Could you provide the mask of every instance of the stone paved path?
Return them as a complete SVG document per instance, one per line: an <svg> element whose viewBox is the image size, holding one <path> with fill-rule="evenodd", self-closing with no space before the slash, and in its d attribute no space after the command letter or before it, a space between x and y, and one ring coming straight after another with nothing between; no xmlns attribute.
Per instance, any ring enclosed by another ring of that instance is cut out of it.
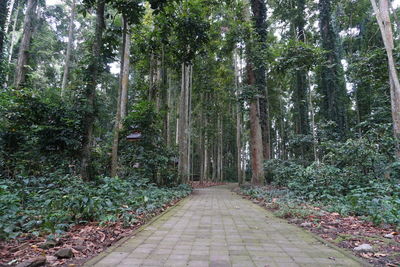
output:
<svg viewBox="0 0 400 267"><path fill-rule="evenodd" d="M282 266L286 267L295 266L363 266L359 262L335 249L328 247L308 233L275 217L269 212L231 192L228 185L212 188L196 190L192 196L156 220L134 236L105 255L98 257L86 264L90 266L103 267L118 266L122 267L145 266L169 266L173 267L188 266L200 267L205 266L241 266L245 267L258 266Z"/></svg>

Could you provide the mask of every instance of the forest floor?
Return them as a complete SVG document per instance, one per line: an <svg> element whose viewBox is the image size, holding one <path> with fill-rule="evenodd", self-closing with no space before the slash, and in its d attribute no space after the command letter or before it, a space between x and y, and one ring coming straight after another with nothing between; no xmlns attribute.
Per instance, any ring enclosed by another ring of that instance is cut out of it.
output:
<svg viewBox="0 0 400 267"><path fill-rule="evenodd" d="M23 234L16 239L4 240L0 240L0 267L5 266L21 266L25 267L34 266L67 266L71 267L81 265L81 263L103 251L125 237L129 236L153 217L162 213L169 208L177 204L181 200L177 199L169 203L166 203L163 207L150 213L144 213L138 216L138 222L129 227L125 227L122 222L118 222L102 226L95 222L82 225L77 225L71 228L64 234L49 242L49 236L35 236L31 234ZM67 252L73 252L70 256L64 258L56 257L57 252L63 249ZM200 186L195 182L192 186L195 188L202 187L202 188L211 186L220 185L220 183L206 183Z"/></svg>
<svg viewBox="0 0 400 267"><path fill-rule="evenodd" d="M195 190L191 197L181 202L174 208L148 225L129 239L88 262L85 266L105 267L114 266L126 267L131 266L172 266L176 267L185 266L230 266L234 267L239 266L286 266L363 266L364 262L338 248L329 245L325 242L311 234L276 217L271 213L231 192L233 184L215 187Z"/></svg>
<svg viewBox="0 0 400 267"><path fill-rule="evenodd" d="M264 199L257 199L244 194L238 190L234 190L245 198L262 207L273 212L280 217L287 220L290 224L294 224L315 234L334 245L350 251L355 255L366 260L371 264L375 266L400 266L400 236L394 225L384 225L378 226L359 217L353 216L342 216L338 213L325 211L319 207L312 206L304 203L295 207L280 206L278 199L272 199L272 201L267 201ZM372 247L369 249L356 251L355 248L366 243ZM266 187L265 190L273 190L275 189ZM303 217L298 215L303 213Z"/></svg>

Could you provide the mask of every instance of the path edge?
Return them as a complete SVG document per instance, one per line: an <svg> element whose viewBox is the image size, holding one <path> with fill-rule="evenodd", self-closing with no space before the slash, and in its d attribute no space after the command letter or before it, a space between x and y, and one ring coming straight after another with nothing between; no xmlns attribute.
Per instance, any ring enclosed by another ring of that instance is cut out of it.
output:
<svg viewBox="0 0 400 267"><path fill-rule="evenodd" d="M122 245L131 238L141 232L146 228L154 223L164 216L171 212L177 208L182 206L193 197L193 192L188 196L186 197L181 199L174 205L168 208L163 212L150 219L150 220L135 230L127 236L121 239L112 245L95 256L84 262L82 266L86 267L93 266L99 262L109 254Z"/></svg>
<svg viewBox="0 0 400 267"><path fill-rule="evenodd" d="M333 244L319 236L296 225L290 224L288 221L278 217L268 210L254 202L249 199L245 198L241 195L238 193L232 190L232 194L234 194L242 199L247 200L265 213L281 221L282 222L297 228L302 231L313 237L318 241L329 247L350 258L363 266L367 267L372 266L371 264L353 254L349 251L343 248L341 248Z"/></svg>

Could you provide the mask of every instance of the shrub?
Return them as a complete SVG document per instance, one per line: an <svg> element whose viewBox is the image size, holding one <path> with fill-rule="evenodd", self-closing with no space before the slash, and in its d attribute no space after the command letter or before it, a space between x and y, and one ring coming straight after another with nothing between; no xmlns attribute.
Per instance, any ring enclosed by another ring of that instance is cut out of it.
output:
<svg viewBox="0 0 400 267"><path fill-rule="evenodd" d="M145 180L141 180L132 178L123 180L118 178L98 178L96 182L87 183L76 177L51 175L47 177L19 177L13 180L0 180L0 238L13 238L24 232L32 232L36 234L40 231L49 232L61 232L68 229L71 225L95 221L104 223L116 221L122 221L129 226L137 220L136 215L145 212L150 212L175 199L184 197L191 192L191 187L183 185L172 188L159 188Z"/></svg>

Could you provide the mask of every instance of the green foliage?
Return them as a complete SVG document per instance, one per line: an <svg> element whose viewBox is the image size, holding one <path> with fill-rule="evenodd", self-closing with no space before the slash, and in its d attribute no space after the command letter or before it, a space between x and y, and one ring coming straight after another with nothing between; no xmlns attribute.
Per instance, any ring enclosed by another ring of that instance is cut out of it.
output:
<svg viewBox="0 0 400 267"><path fill-rule="evenodd" d="M177 156L173 149L166 147L164 140L160 139L161 133L162 123L160 114L156 113L154 104L146 101L141 101L134 105L124 122L124 129L121 133L120 141L120 158L123 168L121 173L123 177L127 176L138 175L139 177L146 178L155 183L173 185L176 180L176 172L175 163ZM141 132L142 136L140 140L132 142L127 141L125 137L133 131L137 130Z"/></svg>
<svg viewBox="0 0 400 267"><path fill-rule="evenodd" d="M304 201L319 202L343 214L351 214L365 216L376 223L387 223L396 224L400 223L400 216L399 201L400 187L398 181L398 162L393 162L392 154L387 153L389 147L393 147L393 141L391 137L382 138L379 134L381 143L377 143L372 132L376 134L380 130L369 132L363 137L356 139L349 139L344 142L325 141L320 144L319 149L324 155L320 163L315 162L308 166L302 165L295 161L289 161L273 160L267 161L265 167L267 172L271 174L273 184L287 188L294 194L293 198Z"/></svg>
<svg viewBox="0 0 400 267"><path fill-rule="evenodd" d="M117 221L123 221L126 226L131 225L137 221L137 215L153 211L174 200L188 195L191 191L190 187L183 185L172 188L159 188L149 183L145 180L130 178L124 180L117 178L99 178L95 182L87 183L76 177L53 174L45 177L28 177L20 176L12 180L0 180L0 238L14 238L23 232L42 233L61 233L73 225L83 223L96 221L102 223Z"/></svg>
<svg viewBox="0 0 400 267"><path fill-rule="evenodd" d="M39 95L28 92L29 91L4 91L0 96L1 100L0 114L0 171L2 175L9 176L13 176L18 174L33 175L39 175L47 171L53 171L61 169L68 170L68 165L73 163L79 152L81 145L82 132L81 131L81 119L80 110L64 104L57 95Z"/></svg>
<svg viewBox="0 0 400 267"><path fill-rule="evenodd" d="M310 210L307 206L303 206L304 202L295 195L290 190L282 188L283 189L276 188L272 189L268 188L256 187L242 187L241 190L242 193L256 199L265 201L268 207L275 210L275 215L282 218L306 218L312 215L317 211L314 210Z"/></svg>

